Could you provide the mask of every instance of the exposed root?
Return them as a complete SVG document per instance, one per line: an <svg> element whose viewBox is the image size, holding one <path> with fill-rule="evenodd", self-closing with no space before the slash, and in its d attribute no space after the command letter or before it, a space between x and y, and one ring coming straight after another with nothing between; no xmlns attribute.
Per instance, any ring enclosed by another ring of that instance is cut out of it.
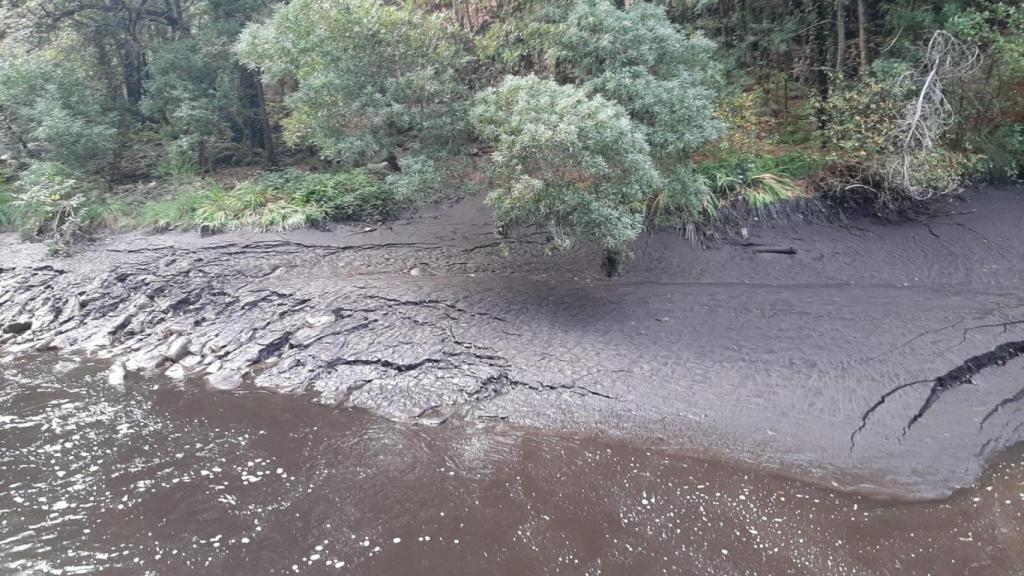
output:
<svg viewBox="0 0 1024 576"><path fill-rule="evenodd" d="M903 431L903 437L928 412L944 393L972 382L973 377L985 369L1002 366L1014 359L1024 355L1024 341L1016 341L1002 344L990 351L970 358L952 370L934 379L913 381L899 385L886 392L862 414L860 425L850 434L850 453L855 449L857 436L865 429L872 414L882 407L892 396L906 389L922 384L932 384L928 396L918 410L909 420ZM979 426L979 431L991 418L1008 405L1024 400L1024 388L1015 394L1001 401L986 414ZM964 330L964 340L969 331L983 328L1002 327L1005 331L1009 326L1024 323L1023 320L970 327ZM908 341L904 346L926 334L937 332L933 330L919 335ZM939 329L945 330L959 323Z"/></svg>
<svg viewBox="0 0 1024 576"><path fill-rule="evenodd" d="M975 330L990 328L1002 328L1002 333L1006 333L1011 326L1024 325L1024 320L1017 320L1007 322L987 324L969 327L964 329L961 343L965 343L969 333Z"/></svg>
<svg viewBox="0 0 1024 576"><path fill-rule="evenodd" d="M981 420L979 426L979 432L981 431L987 422L1001 410L1006 407L1017 402L1024 400L1024 387L1021 390L997 403Z"/></svg>
<svg viewBox="0 0 1024 576"><path fill-rule="evenodd" d="M970 358L952 370L935 379L929 394L925 401L920 408L909 421L903 432L904 436L928 411L939 399L943 394L971 382L974 376L988 368L1003 366L1013 359L1024 356L1024 341L1016 341L1002 344L990 351Z"/></svg>
<svg viewBox="0 0 1024 576"><path fill-rule="evenodd" d="M850 437L850 452L852 453L855 447L855 442L856 436L866 428L868 420L872 414L882 406L893 395L903 390L916 385L932 382L932 380L920 380L902 384L890 390L884 394L867 410L863 414L861 418L861 424L857 429L853 431Z"/></svg>

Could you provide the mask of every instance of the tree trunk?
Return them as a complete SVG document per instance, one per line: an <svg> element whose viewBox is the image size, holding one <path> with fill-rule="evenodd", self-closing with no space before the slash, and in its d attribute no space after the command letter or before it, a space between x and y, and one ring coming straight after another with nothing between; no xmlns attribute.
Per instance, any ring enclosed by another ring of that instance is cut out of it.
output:
<svg viewBox="0 0 1024 576"><path fill-rule="evenodd" d="M866 0L858 0L858 41L860 57L860 75L865 78L868 74L870 69L870 61L868 49L868 26L867 17Z"/></svg>
<svg viewBox="0 0 1024 576"><path fill-rule="evenodd" d="M397 158L396 151L394 150L388 150L385 160L389 167L393 172L401 172L401 168Z"/></svg>
<svg viewBox="0 0 1024 576"><path fill-rule="evenodd" d="M197 159L200 168L200 172L204 173L208 172L208 167L209 163L208 158L206 141L205 137L200 137L198 142L196 151Z"/></svg>
<svg viewBox="0 0 1024 576"><path fill-rule="evenodd" d="M836 24L836 37L837 41L836 48L836 56L835 61L837 74L842 78L845 66L845 49L846 45L845 22L845 0L835 0Z"/></svg>
<svg viewBox="0 0 1024 576"><path fill-rule="evenodd" d="M814 57L814 68L819 100L823 104L829 99L829 84L827 72L827 31L823 25L814 26L814 31L812 37ZM810 10L815 10L817 22L827 22L827 4L819 0L806 0ZM817 116L819 130L824 130L828 124L828 118L823 105L818 107Z"/></svg>
<svg viewBox="0 0 1024 576"><path fill-rule="evenodd" d="M144 91L143 84L144 80L145 62L144 57L131 40L121 40L119 47L125 100L132 105L138 104L142 99Z"/></svg>
<svg viewBox="0 0 1024 576"><path fill-rule="evenodd" d="M273 138L272 125L267 111L264 91L261 77L254 71L247 68L239 68L239 77L240 97L244 112L239 120L243 134L243 141L249 145L250 153L253 147L260 147L264 152L264 164L271 166L276 164L276 151Z"/></svg>
<svg viewBox="0 0 1024 576"><path fill-rule="evenodd" d="M271 123L266 106L265 95L261 78L257 77L255 80L255 84L258 102L258 111L261 127L262 142L264 151L264 161L267 166L273 166L277 164L276 151Z"/></svg>

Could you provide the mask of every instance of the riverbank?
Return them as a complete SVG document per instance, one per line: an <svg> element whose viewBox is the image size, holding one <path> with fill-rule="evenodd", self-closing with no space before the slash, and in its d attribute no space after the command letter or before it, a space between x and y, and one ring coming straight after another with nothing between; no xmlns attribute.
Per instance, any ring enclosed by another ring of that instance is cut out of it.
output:
<svg viewBox="0 0 1024 576"><path fill-rule="evenodd" d="M744 461L845 489L896 497L933 498L973 483L991 457L1024 438L1024 343L1024 190L975 191L962 200L946 201L919 221L895 225L855 218L843 226L793 223L752 231L749 240L696 251L683 239L667 232L640 239L634 248L636 255L622 279L605 279L586 249L547 258L532 244L506 258L490 234L489 212L474 199L428 210L387 226L269 234L235 233L204 238L191 234L123 235L106 238L72 258L48 259L43 246L20 244L13 235L0 238L0 354L49 349L79 350L113 360L110 378L116 383L125 371L157 372L226 389L247 385L307 395L324 404L365 408L394 419L449 426L479 423L612 435L703 456Z"/></svg>

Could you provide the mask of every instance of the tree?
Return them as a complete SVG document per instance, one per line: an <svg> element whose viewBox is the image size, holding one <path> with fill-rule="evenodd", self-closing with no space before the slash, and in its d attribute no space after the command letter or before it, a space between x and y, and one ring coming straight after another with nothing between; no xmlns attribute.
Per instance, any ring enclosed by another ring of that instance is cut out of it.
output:
<svg viewBox="0 0 1024 576"><path fill-rule="evenodd" d="M614 273L618 258L643 227L644 202L660 184L660 177L654 165L642 129L633 122L623 107L600 96L588 96L585 90L531 76L506 78L500 86L485 91L476 97L471 112L471 122L482 139L495 147L493 158L494 187L486 201L495 211L496 228L500 236L509 236L522 227L541 226L547 229L551 245L557 248L566 248L581 240L594 240L605 249L609 273Z"/></svg>
<svg viewBox="0 0 1024 576"><path fill-rule="evenodd" d="M464 129L464 107L468 93L458 74L466 59L446 18L408 6L393 6L377 0L298 0L278 9L269 21L246 28L236 48L243 62L260 70L269 81L290 78L298 83L298 89L286 99L291 116L285 121L286 137L294 144L316 146L323 156L342 163L359 164L381 155L394 170L399 170L398 150L410 146L422 151L449 148L459 141Z"/></svg>
<svg viewBox="0 0 1024 576"><path fill-rule="evenodd" d="M842 77L845 71L846 35L845 8L845 0L835 0L836 30L836 54L835 58L836 72L839 77Z"/></svg>
<svg viewBox="0 0 1024 576"><path fill-rule="evenodd" d="M139 108L145 113L159 118L164 125L164 133L195 154L198 167L208 169L210 162L206 152L206 144L210 139L227 136L238 118L240 104L239 85L232 59L226 58L202 44L194 37L162 43L149 59L150 78L145 84L146 94Z"/></svg>
<svg viewBox="0 0 1024 576"><path fill-rule="evenodd" d="M664 8L646 3L636 3L623 10L617 8L606 0L575 0L569 10L546 16L555 25L548 27L546 59L555 65L555 77L582 86L592 93L599 94L624 106L634 121L642 126L653 154L660 163L672 165L687 161L692 153L721 133L722 125L714 118L715 93L710 86L709 77L713 70L715 44L699 33L685 33L668 19Z"/></svg>
<svg viewBox="0 0 1024 576"><path fill-rule="evenodd" d="M868 20L866 4L866 0L857 0L858 14L858 43L860 60L859 61L859 72L862 77L866 77L870 72L870 59L868 47Z"/></svg>
<svg viewBox="0 0 1024 576"><path fill-rule="evenodd" d="M104 107L103 87L87 74L88 67L55 51L29 51L10 42L0 44L0 150L16 156L60 162L74 168L97 168L110 158L116 143L115 117Z"/></svg>
<svg viewBox="0 0 1024 576"><path fill-rule="evenodd" d="M121 0L114 2L93 2L89 0L21 0L0 4L0 36L17 42L27 50L48 51L53 59L86 69L103 88L101 94L105 106L123 112L120 137L130 137L132 128L139 123L157 125L166 136L181 137L200 143L213 136L262 147L272 158L273 140L262 99L262 85L252 72L240 66L230 49L243 26L275 0L201 0L185 3L175 0Z"/></svg>

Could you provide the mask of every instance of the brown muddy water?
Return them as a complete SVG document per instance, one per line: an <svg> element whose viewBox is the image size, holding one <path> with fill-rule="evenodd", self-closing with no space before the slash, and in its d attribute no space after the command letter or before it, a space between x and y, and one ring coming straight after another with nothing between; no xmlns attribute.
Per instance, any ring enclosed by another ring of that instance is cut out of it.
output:
<svg viewBox="0 0 1024 576"><path fill-rule="evenodd" d="M337 411L261 392L210 393L197 386L174 386L161 381L129 381L123 390L108 385L101 366L80 366L68 359L47 355L0 366L0 574L206 574L229 575L296 574L450 575L619 574L995 575L1024 574L1024 451L1014 450L995 463L975 488L945 501L904 503L874 501L748 470L624 444L494 428L432 428L394 423L359 411Z"/></svg>

